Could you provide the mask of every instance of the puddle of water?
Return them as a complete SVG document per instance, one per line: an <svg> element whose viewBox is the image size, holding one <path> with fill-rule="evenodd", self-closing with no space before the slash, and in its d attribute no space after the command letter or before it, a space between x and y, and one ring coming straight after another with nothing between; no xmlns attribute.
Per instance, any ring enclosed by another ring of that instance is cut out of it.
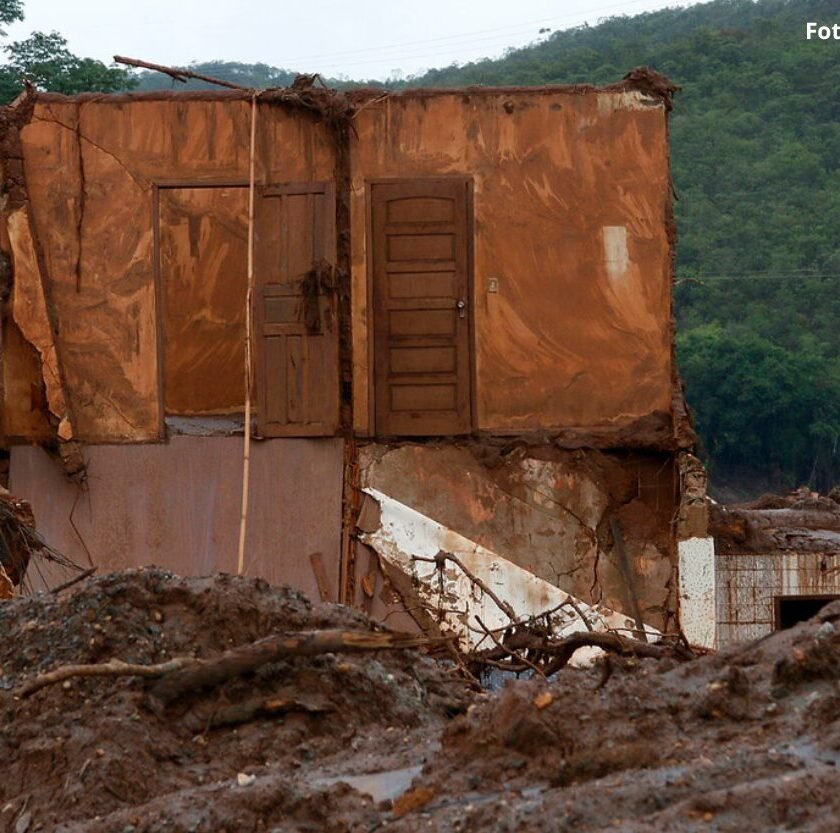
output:
<svg viewBox="0 0 840 833"><path fill-rule="evenodd" d="M330 786L337 783L346 784L357 791L369 795L376 803L388 800L394 800L406 792L410 787L413 781L422 771L422 765L398 769L358 775L343 775L318 778L313 781L314 786Z"/></svg>

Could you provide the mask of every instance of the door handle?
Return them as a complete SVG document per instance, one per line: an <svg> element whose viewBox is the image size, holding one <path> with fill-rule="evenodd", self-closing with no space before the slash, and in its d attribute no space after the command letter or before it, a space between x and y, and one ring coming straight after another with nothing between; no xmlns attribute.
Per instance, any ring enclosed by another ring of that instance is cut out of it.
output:
<svg viewBox="0 0 840 833"><path fill-rule="evenodd" d="M456 303L456 307L459 313L459 318L465 318L466 300L459 299Z"/></svg>

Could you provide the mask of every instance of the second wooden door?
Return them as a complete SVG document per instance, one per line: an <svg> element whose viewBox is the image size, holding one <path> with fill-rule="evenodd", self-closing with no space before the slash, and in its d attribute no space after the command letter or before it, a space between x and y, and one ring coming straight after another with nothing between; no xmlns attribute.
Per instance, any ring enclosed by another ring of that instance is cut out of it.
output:
<svg viewBox="0 0 840 833"><path fill-rule="evenodd" d="M417 180L372 185L372 264L374 307L374 370L376 434L381 435L433 436L463 434L471 431L471 396L469 236L468 183L462 180Z"/></svg>

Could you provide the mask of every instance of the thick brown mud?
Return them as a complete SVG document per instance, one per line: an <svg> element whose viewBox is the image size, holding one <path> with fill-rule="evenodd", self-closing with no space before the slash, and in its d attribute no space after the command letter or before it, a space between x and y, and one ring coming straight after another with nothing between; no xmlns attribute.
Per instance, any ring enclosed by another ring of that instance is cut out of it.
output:
<svg viewBox="0 0 840 833"><path fill-rule="evenodd" d="M247 831L631 831L806 831L836 833L840 826L840 602L825 607L815 619L767 639L681 664L668 660L612 661L613 671L564 669L552 682L519 679L494 692L471 690L453 667L414 650L293 658L158 709L148 695L149 683L135 677L74 679L19 699L17 686L37 674L67 663L101 663L113 658L145 665L188 654L206 658L278 631L330 628L373 630L376 626L357 612L336 605L313 605L292 591L245 578L182 579L158 570L122 572L92 579L59 598L46 594L0 605L0 831L235 833ZM277 711L244 714L240 706L256 698L286 704Z"/></svg>

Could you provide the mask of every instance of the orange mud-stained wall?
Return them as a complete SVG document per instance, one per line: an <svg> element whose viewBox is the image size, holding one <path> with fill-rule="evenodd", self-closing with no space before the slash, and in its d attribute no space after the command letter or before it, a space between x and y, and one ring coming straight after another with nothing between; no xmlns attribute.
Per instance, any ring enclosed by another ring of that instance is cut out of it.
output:
<svg viewBox="0 0 840 833"><path fill-rule="evenodd" d="M382 179L467 176L472 182L474 225L474 319L477 429L493 433L576 428L616 429L648 420L668 437L672 393L670 304L671 294L669 223L670 202L666 104L637 90L604 91L552 88L532 90L406 93L366 107L355 121L358 139L352 143L352 177L355 417L357 430L373 430L367 385L371 375L367 210L370 182Z"/></svg>
<svg viewBox="0 0 840 833"><path fill-rule="evenodd" d="M359 435L374 435L372 337L368 253L370 182L459 176L471 182L472 272L473 429L491 433L587 431L624 433L609 445L672 447L669 192L666 101L633 88L560 88L414 92L366 100L356 112L349 135L352 308L353 425ZM21 135L31 233L38 243L41 275L24 243L11 246L19 294L42 279L54 318L55 356L74 438L86 442L144 442L164 439L164 415L231 414L243 409L244 315L250 101L240 93L208 93L197 96L40 96ZM266 101L259 105L256 152L257 185L336 181L336 136L320 115ZM6 436L13 441L43 438L44 397L6 397ZM7 392L27 387L15 374L31 375L33 360L14 326L5 337Z"/></svg>
<svg viewBox="0 0 840 833"><path fill-rule="evenodd" d="M217 94L206 100L178 97L66 99L54 96L39 98L21 136L31 228L39 243L42 275L12 242L16 291L41 280L47 285L57 340L57 353L73 422L74 438L88 443L162 440L164 408L175 415L241 412L244 400L244 354L250 101ZM331 181L335 161L330 137L314 118L267 106L261 108L257 152L259 181ZM27 401L6 399L7 425L27 424L15 411L30 407Z"/></svg>

